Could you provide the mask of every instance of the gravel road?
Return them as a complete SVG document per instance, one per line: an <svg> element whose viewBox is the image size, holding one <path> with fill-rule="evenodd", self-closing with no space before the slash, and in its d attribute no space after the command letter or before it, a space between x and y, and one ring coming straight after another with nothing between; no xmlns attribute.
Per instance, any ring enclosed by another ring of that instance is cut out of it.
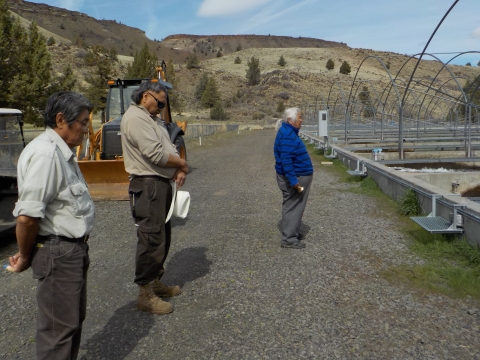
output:
<svg viewBox="0 0 480 360"><path fill-rule="evenodd" d="M376 199L344 190L359 184L340 183L329 169L317 163L309 200L304 217L305 249L284 249L280 247L281 194L276 185L273 163L273 130L262 130L204 138L201 148L196 142L188 144L188 155L191 168L185 187L191 194L192 202L188 219L173 219L173 244L167 263L165 283L181 285L184 294L170 300L176 310L171 315L155 316L135 310L137 287L133 284L135 240L135 228L129 214L128 202L97 202L96 226L90 240L91 267L89 272L88 307L79 359L122 359L480 359L479 312L478 303L470 299L461 300L415 291L400 284L392 285L379 276L379 271L391 264L421 262L407 252L407 237L400 231L396 213L376 210ZM21 274L0 273L0 359L34 359L35 301L36 284L29 270ZM3 236L0 246L0 258L4 261L17 249L13 237Z"/></svg>

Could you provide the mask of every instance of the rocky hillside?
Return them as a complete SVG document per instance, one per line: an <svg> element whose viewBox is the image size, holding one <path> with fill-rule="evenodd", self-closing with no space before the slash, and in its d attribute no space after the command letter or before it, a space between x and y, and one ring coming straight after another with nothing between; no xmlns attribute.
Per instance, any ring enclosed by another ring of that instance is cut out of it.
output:
<svg viewBox="0 0 480 360"><path fill-rule="evenodd" d="M85 42L89 45L101 45L108 49L114 47L120 55L132 56L136 51L141 49L145 42L149 45L150 51L156 54L160 59L167 59L171 58L175 61L180 61L184 60L187 54L162 46L160 40L146 38L145 31L125 25L114 20L98 20L85 14L56 7L43 4L39 4L21 0L8 0L11 11L24 18L29 21L35 21L39 26L48 31L77 44Z"/></svg>
<svg viewBox="0 0 480 360"><path fill-rule="evenodd" d="M224 55L243 49L260 48L321 48L338 47L347 48L346 44L319 39L302 37L275 36L253 35L197 35L178 34L168 36L160 42L165 46L172 49L197 53L199 57L212 57L211 54L217 55L218 50Z"/></svg>
<svg viewBox="0 0 480 360"><path fill-rule="evenodd" d="M66 63L70 63L81 84L85 85L83 80L90 70L84 63L85 49L76 45L102 45L107 48L115 47L120 55L115 76L121 77L125 75L125 65L133 59L129 56L146 42L161 60L174 60L178 92L185 103L184 111L177 118L192 121L209 120L209 111L201 108L199 101L195 97L195 89L201 75L205 72L216 79L224 105L232 121L246 121L271 119L277 117L276 108L280 99L288 106L313 106L327 98L332 88L337 94L342 91L348 96L350 85L361 63L368 56L376 56L389 66L392 77L401 70L397 77L407 81L415 64L413 60L402 68L408 57L399 54L375 51L368 49L352 49L345 44L310 38L248 35L171 35L161 41L148 39L142 30L132 28L112 20L97 20L84 14L54 7L20 0L9 0L13 12L19 16L26 27L33 20L39 24L46 37L53 36L58 41L49 47L52 55L54 71L59 72ZM376 59L369 58L362 66L357 78L358 84L363 81L382 89L389 81L388 74ZM255 86L248 86L246 79L247 63L253 56L259 59L261 72L261 83ZM441 68L441 64L435 61L424 61L416 72L416 78L425 81L434 77ZM479 67L448 66L457 76L473 78L479 74ZM185 59L195 52L200 62L199 68L187 69ZM343 60L351 64L351 75L343 75L338 72ZM326 70L326 61L331 58L335 64L334 70ZM280 55L287 61L285 66L277 65ZM454 81L446 84L444 88L454 90ZM235 57L240 57L241 64L235 64Z"/></svg>
<svg viewBox="0 0 480 360"><path fill-rule="evenodd" d="M280 48L246 49L217 58L201 61L201 69L187 69L182 63L177 66L176 76L179 81L178 87L191 106L187 107L186 116L193 118L208 119L208 112L198 107L194 97L195 87L202 73L206 72L216 79L225 102L232 106L226 110L233 114L235 119L248 121L262 116L266 119L278 116L276 109L278 101L283 100L286 106L309 107L313 109L316 101L318 106L329 96L340 96L340 86L345 97L349 96L350 86L361 63L368 56L374 56L389 64L392 77L400 71L398 77L404 81L408 79L416 62L411 61L400 70L409 57L399 54L363 49L354 49L342 47L332 47L330 48ZM363 63L357 77L357 86L373 86L378 89L383 89L390 81L388 74L375 58L370 58ZM247 61L253 56L259 59L262 79L258 86L247 86L246 77ZM435 61L424 61L417 70L415 78L429 83L441 68L441 64ZM449 66L457 75L473 78L480 73L479 67ZM352 66L350 75L339 74L339 68L344 60ZM443 87L444 91L455 91L455 83L451 81ZM326 61L331 58L335 64L334 70L326 70ZM286 61L286 65L282 67L277 64L281 55ZM241 64L234 64L237 56L241 59ZM442 74L443 83L447 74Z"/></svg>

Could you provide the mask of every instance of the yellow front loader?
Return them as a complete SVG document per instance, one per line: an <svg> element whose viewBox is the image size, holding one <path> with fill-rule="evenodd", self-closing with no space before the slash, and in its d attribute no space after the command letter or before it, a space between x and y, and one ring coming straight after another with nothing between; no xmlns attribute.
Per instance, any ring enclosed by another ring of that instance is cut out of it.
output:
<svg viewBox="0 0 480 360"><path fill-rule="evenodd" d="M78 164L89 187L89 192L94 200L128 200L128 189L129 179L124 167L120 131L120 125L122 117L131 102L131 94L142 82L147 80L161 82L168 90L173 88L170 84L162 80L160 69L156 69L159 73L159 79L120 79L108 81L109 89L105 119L110 119L101 125L100 129L94 132L91 117L89 123L89 135L83 146L77 147ZM187 121L172 123L170 107L167 93L167 103L160 116L164 120L164 125L168 131L172 142L176 145L181 157L186 159L186 149L183 137L186 130Z"/></svg>

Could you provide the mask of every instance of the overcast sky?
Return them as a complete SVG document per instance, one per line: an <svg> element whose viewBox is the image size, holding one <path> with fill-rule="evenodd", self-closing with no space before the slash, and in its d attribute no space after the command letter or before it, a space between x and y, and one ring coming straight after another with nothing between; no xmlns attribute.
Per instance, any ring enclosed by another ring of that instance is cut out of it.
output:
<svg viewBox="0 0 480 360"><path fill-rule="evenodd" d="M435 28L454 1L450 0L270 0L146 0L139 2L119 0L35 0L36 3L43 3L85 13L98 19L116 20L124 24L144 30L150 39L160 39L173 34L194 34L198 35L237 34L277 35L310 37L346 43L349 47L389 51L410 55L421 52ZM426 51L433 53L446 53L470 51L480 51L480 0L460 0L442 24ZM480 54L460 56L455 62L461 64L469 62L476 66L480 59ZM438 55L443 61L448 61L453 55Z"/></svg>

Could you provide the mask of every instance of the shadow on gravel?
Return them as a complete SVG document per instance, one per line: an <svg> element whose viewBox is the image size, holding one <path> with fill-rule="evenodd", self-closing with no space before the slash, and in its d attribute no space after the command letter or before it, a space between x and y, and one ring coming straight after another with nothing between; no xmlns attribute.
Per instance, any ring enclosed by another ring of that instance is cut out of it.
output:
<svg viewBox="0 0 480 360"><path fill-rule="evenodd" d="M179 218L172 218L171 221L171 228L173 228L179 226L183 226L188 222L188 218L183 219Z"/></svg>
<svg viewBox="0 0 480 360"><path fill-rule="evenodd" d="M188 174L190 174L198 168L189 166L188 170Z"/></svg>
<svg viewBox="0 0 480 360"><path fill-rule="evenodd" d="M168 262L166 269L165 274L162 278L162 283L178 285L182 288L187 282L191 282L208 274L211 263L206 257L206 251L209 250L205 247L193 247L189 248L183 249L175 253Z"/></svg>
<svg viewBox="0 0 480 360"><path fill-rule="evenodd" d="M155 318L150 313L142 312L136 310L136 302L132 301L117 310L102 330L91 338L87 340L85 344L80 347L85 353L80 360L101 359L123 359L136 347L141 339L148 335L151 328L154 324Z"/></svg>

